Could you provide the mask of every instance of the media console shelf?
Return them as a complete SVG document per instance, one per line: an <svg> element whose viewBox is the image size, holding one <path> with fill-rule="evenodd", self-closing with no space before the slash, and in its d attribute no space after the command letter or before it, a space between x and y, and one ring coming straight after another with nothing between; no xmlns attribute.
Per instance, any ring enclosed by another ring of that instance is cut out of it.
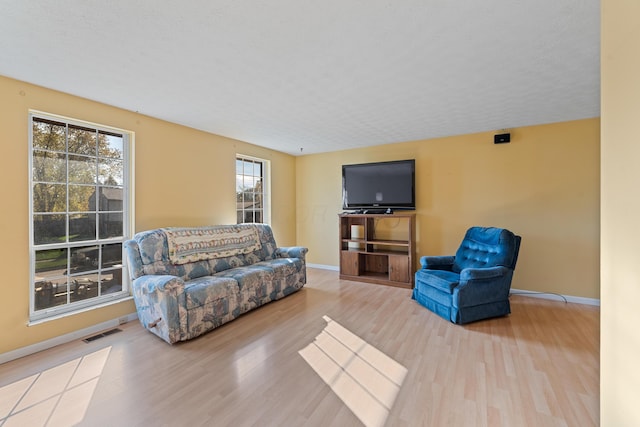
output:
<svg viewBox="0 0 640 427"><path fill-rule="evenodd" d="M396 213L396 214L339 214L340 230L340 278L350 280L408 288L413 288L415 265L415 214Z"/></svg>

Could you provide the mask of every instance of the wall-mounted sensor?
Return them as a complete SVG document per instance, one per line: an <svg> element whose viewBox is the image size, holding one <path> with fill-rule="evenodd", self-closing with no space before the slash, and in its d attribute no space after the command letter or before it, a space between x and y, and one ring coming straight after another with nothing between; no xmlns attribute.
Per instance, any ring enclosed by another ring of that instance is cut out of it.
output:
<svg viewBox="0 0 640 427"><path fill-rule="evenodd" d="M510 141L510 133L504 133L502 134L498 134L494 135L494 144L509 143Z"/></svg>

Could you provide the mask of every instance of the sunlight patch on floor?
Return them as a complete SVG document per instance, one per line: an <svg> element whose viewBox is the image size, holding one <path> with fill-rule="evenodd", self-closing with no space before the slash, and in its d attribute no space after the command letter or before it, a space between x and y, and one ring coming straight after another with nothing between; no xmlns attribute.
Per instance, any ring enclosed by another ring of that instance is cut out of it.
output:
<svg viewBox="0 0 640 427"><path fill-rule="evenodd" d="M244 380L250 377L251 374L255 372L256 369L264 369L265 361L268 357L267 350L264 343L260 343L255 347L241 356L237 356L237 357L233 364L234 369L236 376L237 382L240 383Z"/></svg>
<svg viewBox="0 0 640 427"><path fill-rule="evenodd" d="M3 427L18 426L68 426L80 423L83 419L102 371L110 353L111 346L97 351L33 375L0 388L0 423Z"/></svg>
<svg viewBox="0 0 640 427"><path fill-rule="evenodd" d="M383 426L407 373L407 369L326 315L322 317L328 324L311 344L298 352L323 380L346 405L367 427Z"/></svg>

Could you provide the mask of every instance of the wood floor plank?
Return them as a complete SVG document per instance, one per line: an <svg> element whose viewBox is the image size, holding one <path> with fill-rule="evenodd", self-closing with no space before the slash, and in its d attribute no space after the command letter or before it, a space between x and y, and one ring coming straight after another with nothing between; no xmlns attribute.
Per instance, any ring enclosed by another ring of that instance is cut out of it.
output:
<svg viewBox="0 0 640 427"><path fill-rule="evenodd" d="M298 352L311 344L327 325L324 315L409 370L383 425L392 426L448 425L459 426L596 426L599 420L599 308L521 296L511 296L512 315L459 327L442 319L410 299L411 290L339 280L337 272L309 268L307 285L299 292L251 312L195 340L171 346L144 330L136 321L122 326L123 331L89 343L78 341L0 365L0 402L4 392L13 396L23 381L35 375L44 378L68 378L47 382L48 388L33 392L16 405L15 414L0 421L0 425L28 419L46 419L55 425L70 414L61 411L84 411L79 425L176 426L225 425L244 426L357 426L363 424ZM108 354L103 366L91 361ZM76 397L89 394L86 405ZM358 365L363 373L371 368ZM69 367L90 366L83 370Z"/></svg>

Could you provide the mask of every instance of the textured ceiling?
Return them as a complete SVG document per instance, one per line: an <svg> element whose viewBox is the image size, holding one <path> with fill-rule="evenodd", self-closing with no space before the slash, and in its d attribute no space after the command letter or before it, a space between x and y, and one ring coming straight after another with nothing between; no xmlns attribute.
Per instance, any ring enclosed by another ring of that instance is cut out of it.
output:
<svg viewBox="0 0 640 427"><path fill-rule="evenodd" d="M599 85L600 5L599 0L396 0L193 0L189 1L131 0L0 0L0 74L184 125L296 155L445 136L596 117L600 115Z"/></svg>

